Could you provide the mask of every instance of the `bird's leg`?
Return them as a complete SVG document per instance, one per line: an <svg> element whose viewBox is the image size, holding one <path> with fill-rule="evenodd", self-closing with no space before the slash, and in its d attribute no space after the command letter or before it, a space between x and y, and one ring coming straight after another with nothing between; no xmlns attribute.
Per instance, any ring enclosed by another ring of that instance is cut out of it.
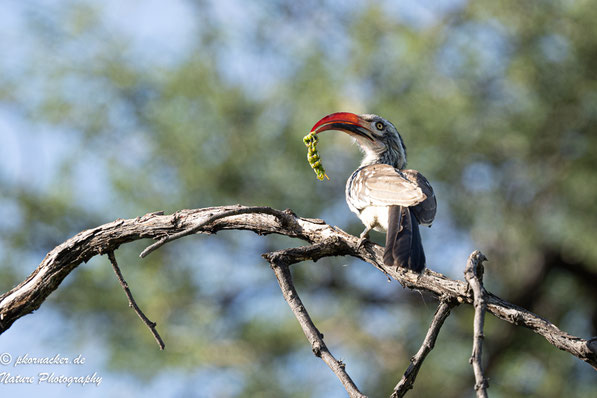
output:
<svg viewBox="0 0 597 398"><path fill-rule="evenodd" d="M367 226L364 231L360 234L360 238L357 246L357 250L359 250L369 238L369 234L372 229L372 227L371 226Z"/></svg>

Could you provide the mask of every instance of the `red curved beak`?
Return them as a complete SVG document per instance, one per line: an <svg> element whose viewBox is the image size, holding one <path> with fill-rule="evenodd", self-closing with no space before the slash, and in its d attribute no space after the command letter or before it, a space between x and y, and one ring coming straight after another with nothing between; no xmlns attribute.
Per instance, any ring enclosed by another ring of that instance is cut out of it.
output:
<svg viewBox="0 0 597 398"><path fill-rule="evenodd" d="M315 124L311 130L311 132L319 133L324 131L331 130L343 131L351 135L356 135L364 137L372 141L375 141L369 128L369 123L356 114L345 112L337 112L324 117Z"/></svg>

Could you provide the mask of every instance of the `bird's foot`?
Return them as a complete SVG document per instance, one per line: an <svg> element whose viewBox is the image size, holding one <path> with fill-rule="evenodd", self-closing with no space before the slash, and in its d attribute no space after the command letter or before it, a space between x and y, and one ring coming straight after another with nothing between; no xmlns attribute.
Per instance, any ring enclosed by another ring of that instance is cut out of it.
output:
<svg viewBox="0 0 597 398"><path fill-rule="evenodd" d="M357 250L359 250L363 247L365 243L369 241L369 230L365 230L360 236L360 238L357 245Z"/></svg>
<svg viewBox="0 0 597 398"><path fill-rule="evenodd" d="M359 239L357 246L357 250L359 250L363 247L366 242L368 242L368 238L367 237L363 237Z"/></svg>

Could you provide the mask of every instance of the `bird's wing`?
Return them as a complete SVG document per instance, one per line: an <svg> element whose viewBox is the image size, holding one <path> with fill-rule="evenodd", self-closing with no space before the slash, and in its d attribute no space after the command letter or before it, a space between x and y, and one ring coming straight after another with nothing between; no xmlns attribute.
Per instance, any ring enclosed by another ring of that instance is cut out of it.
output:
<svg viewBox="0 0 597 398"><path fill-rule="evenodd" d="M413 181L409 180L406 176L392 166L383 164L377 164L364 167L361 169L352 185L356 189L359 201L375 206L414 206L424 201L427 197L419 186Z"/></svg>
<svg viewBox="0 0 597 398"><path fill-rule="evenodd" d="M422 174L415 170L406 169L401 171L409 180L415 182L425 195L426 199L415 206L411 208L420 224L427 225L431 225L435 217L437 208L437 201L433 189L427 179Z"/></svg>

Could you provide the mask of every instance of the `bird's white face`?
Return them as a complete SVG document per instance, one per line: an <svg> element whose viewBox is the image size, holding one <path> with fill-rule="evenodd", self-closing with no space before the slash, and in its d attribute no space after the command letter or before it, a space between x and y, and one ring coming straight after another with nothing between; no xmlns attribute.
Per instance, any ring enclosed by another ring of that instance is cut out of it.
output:
<svg viewBox="0 0 597 398"><path fill-rule="evenodd" d="M358 143L365 155L362 164L372 164L385 156L388 160L395 159L395 162L386 162L400 169L406 166L406 150L402 140L395 126L387 120L377 115L371 114L363 114L358 116L367 126L366 128L373 140L368 140L361 137L355 137Z"/></svg>

